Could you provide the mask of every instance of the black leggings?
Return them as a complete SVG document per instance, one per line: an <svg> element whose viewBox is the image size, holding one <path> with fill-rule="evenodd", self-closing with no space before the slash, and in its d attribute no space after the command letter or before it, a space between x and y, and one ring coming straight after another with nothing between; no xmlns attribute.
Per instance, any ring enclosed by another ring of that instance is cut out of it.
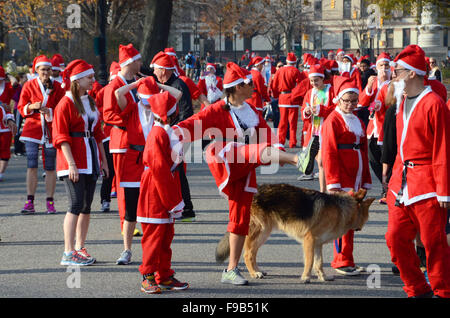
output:
<svg viewBox="0 0 450 318"><path fill-rule="evenodd" d="M139 197L139 194L140 188L124 188L125 202L126 210L125 217L124 219L129 222L136 222L137 218L137 209Z"/></svg>
<svg viewBox="0 0 450 318"><path fill-rule="evenodd" d="M113 160L113 156L109 151L109 141L104 141L103 144L105 151L107 162L108 164L109 174L108 178L103 178L100 194L101 198L101 203L104 201L111 202L111 194L112 184L115 174Z"/></svg>
<svg viewBox="0 0 450 318"><path fill-rule="evenodd" d="M69 201L68 212L76 215L83 214L89 214L91 211L91 206L93 199L95 191L96 183L97 179L93 178L92 175L83 174L79 174L79 180L75 183L70 180L68 176L63 177L64 182Z"/></svg>

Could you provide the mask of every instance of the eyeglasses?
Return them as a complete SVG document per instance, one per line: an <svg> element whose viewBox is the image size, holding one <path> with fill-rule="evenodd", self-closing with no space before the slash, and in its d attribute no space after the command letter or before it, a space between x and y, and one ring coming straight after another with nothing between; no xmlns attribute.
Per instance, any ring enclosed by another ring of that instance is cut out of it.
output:
<svg viewBox="0 0 450 318"><path fill-rule="evenodd" d="M39 68L40 71L45 72L50 72L51 70L51 68Z"/></svg>
<svg viewBox="0 0 450 318"><path fill-rule="evenodd" d="M356 105L358 103L358 99L342 99L341 97L341 100L343 103L349 105L347 104Z"/></svg>
<svg viewBox="0 0 450 318"><path fill-rule="evenodd" d="M411 71L408 69L402 68L404 69L395 69L393 70L393 74L397 76L399 71Z"/></svg>

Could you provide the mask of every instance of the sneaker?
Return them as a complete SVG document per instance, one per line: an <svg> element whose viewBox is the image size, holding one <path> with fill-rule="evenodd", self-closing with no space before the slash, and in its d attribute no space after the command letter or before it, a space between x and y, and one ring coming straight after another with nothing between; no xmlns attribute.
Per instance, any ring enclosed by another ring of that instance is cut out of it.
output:
<svg viewBox="0 0 450 318"><path fill-rule="evenodd" d="M238 268L236 267L235 269L228 271L225 269L222 274L221 282L223 283L237 285L248 285L248 281L242 276Z"/></svg>
<svg viewBox="0 0 450 318"><path fill-rule="evenodd" d="M297 178L298 181L307 181L314 180L314 176L312 174L308 175L304 174L298 177Z"/></svg>
<svg viewBox="0 0 450 318"><path fill-rule="evenodd" d="M156 282L154 274L146 274L148 275L143 275L143 280L141 284L141 291L148 294L159 294L161 293L161 289Z"/></svg>
<svg viewBox="0 0 450 318"><path fill-rule="evenodd" d="M68 254L64 253L60 263L60 265L72 265L87 266L93 264L93 260L88 259L75 251L72 251L72 252Z"/></svg>
<svg viewBox="0 0 450 318"><path fill-rule="evenodd" d="M157 285L162 289L160 290L183 290L189 288L189 284L186 282L181 282L177 280L174 276L170 276L168 280Z"/></svg>
<svg viewBox="0 0 450 318"><path fill-rule="evenodd" d="M387 205L387 202L386 197L384 197L379 200L379 204L386 205Z"/></svg>
<svg viewBox="0 0 450 318"><path fill-rule="evenodd" d="M132 254L130 250L124 250L121 254L119 259L117 260L116 264L119 265L127 265L131 263L131 258Z"/></svg>
<svg viewBox="0 0 450 318"><path fill-rule="evenodd" d="M54 206L54 201L48 201L46 202L47 208L47 214L55 214L57 212Z"/></svg>
<svg viewBox="0 0 450 318"><path fill-rule="evenodd" d="M92 260L94 264L96 261L96 259L91 256L87 251L85 247L83 247L80 249L75 251L79 254L85 257L86 259L91 260Z"/></svg>
<svg viewBox="0 0 450 318"><path fill-rule="evenodd" d="M137 237L142 236L142 234L138 228L135 228L133 235L133 236Z"/></svg>
<svg viewBox="0 0 450 318"><path fill-rule="evenodd" d="M401 275L400 274L400 272L397 266L393 265L391 269L393 274L397 276Z"/></svg>
<svg viewBox="0 0 450 318"><path fill-rule="evenodd" d="M111 192L110 197L113 198L117 198L117 192L113 191L115 192Z"/></svg>
<svg viewBox="0 0 450 318"><path fill-rule="evenodd" d="M321 173L318 172L314 173L314 179L319 179L320 174Z"/></svg>
<svg viewBox="0 0 450 318"><path fill-rule="evenodd" d="M101 212L110 212L110 202L107 201L103 201L102 204L101 208Z"/></svg>
<svg viewBox="0 0 450 318"><path fill-rule="evenodd" d="M194 222L195 220L195 212L192 210L185 210L182 212L182 216L180 218L176 219L175 220L179 222Z"/></svg>
<svg viewBox="0 0 450 318"><path fill-rule="evenodd" d="M347 276L355 276L360 274L361 272L361 268L348 266L349 267L343 267L335 268L335 271L340 274Z"/></svg>
<svg viewBox="0 0 450 318"><path fill-rule="evenodd" d="M31 200L27 200L22 210L21 209L21 213L27 215L25 214L30 214L35 213L34 202Z"/></svg>

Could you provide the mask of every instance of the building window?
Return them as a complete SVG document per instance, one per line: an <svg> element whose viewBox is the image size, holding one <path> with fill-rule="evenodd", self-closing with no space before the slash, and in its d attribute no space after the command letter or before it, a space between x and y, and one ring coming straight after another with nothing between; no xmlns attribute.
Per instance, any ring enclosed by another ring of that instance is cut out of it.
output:
<svg viewBox="0 0 450 318"><path fill-rule="evenodd" d="M349 49L351 45L351 40L350 42L351 36L351 31L343 31L343 49Z"/></svg>
<svg viewBox="0 0 450 318"><path fill-rule="evenodd" d="M187 52L191 50L191 33L189 32L183 32L182 35L182 48L183 52Z"/></svg>
<svg viewBox="0 0 450 318"><path fill-rule="evenodd" d="M448 29L444 29L443 32L444 30L443 35L443 45L444 47L448 47Z"/></svg>
<svg viewBox="0 0 450 318"><path fill-rule="evenodd" d="M360 14L361 18L364 18L368 17L367 8L367 0L361 0L360 3Z"/></svg>
<svg viewBox="0 0 450 318"><path fill-rule="evenodd" d="M391 48L395 47L394 46L394 30L392 29L387 29L386 32L386 47Z"/></svg>
<svg viewBox="0 0 450 318"><path fill-rule="evenodd" d="M314 50L321 50L322 48L322 31L316 31L314 34Z"/></svg>
<svg viewBox="0 0 450 318"><path fill-rule="evenodd" d="M351 0L344 0L343 5L343 18L346 19L351 19Z"/></svg>
<svg viewBox="0 0 450 318"><path fill-rule="evenodd" d="M410 45L411 40L410 37L410 29L403 29L403 47L405 47L409 45Z"/></svg>
<svg viewBox="0 0 450 318"><path fill-rule="evenodd" d="M225 39L225 51L233 51L233 40L232 36L226 36Z"/></svg>
<svg viewBox="0 0 450 318"><path fill-rule="evenodd" d="M315 20L322 20L322 1L320 0L314 2L314 16Z"/></svg>

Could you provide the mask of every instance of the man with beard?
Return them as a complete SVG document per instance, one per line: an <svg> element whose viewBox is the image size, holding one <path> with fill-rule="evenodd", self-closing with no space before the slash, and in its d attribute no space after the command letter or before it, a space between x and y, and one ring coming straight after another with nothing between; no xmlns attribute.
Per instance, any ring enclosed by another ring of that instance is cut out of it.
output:
<svg viewBox="0 0 450 318"><path fill-rule="evenodd" d="M221 98L223 94L223 85L221 77L216 76L216 71L215 64L209 62L206 66L206 73L201 76L197 86L201 94L207 97L208 103L212 104Z"/></svg>

